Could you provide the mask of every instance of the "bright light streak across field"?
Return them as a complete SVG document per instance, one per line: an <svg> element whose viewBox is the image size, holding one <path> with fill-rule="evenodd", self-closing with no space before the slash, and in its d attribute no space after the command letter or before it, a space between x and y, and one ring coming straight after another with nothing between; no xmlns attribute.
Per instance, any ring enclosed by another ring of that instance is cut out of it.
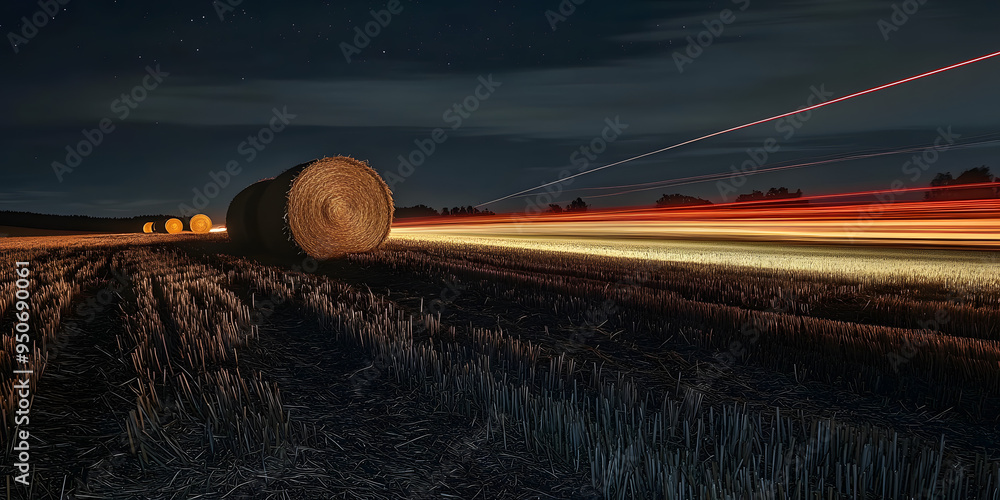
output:
<svg viewBox="0 0 1000 500"><path fill-rule="evenodd" d="M532 235L503 236L451 235L407 232L398 234L394 231L389 240L422 243L428 242L455 245L470 245L494 249L497 254L513 249L588 255L600 258L620 258L646 261L679 262L724 266L743 266L748 268L821 273L837 277L869 279L894 276L902 279L934 281L948 287L958 283L968 287L992 288L1000 271L1000 259L977 252L936 250L929 252L918 249L868 247L846 247L741 241L667 240L629 238L613 239L599 239L583 237L552 237Z"/></svg>
<svg viewBox="0 0 1000 500"><path fill-rule="evenodd" d="M610 241L624 239L663 240L693 239L714 240L732 240L840 244L867 244L1000 250L1000 199L946 199L939 201L892 202L900 195L928 188L906 188L759 202L735 203L666 209L643 207L531 216L505 215L478 217L444 217L432 219L397 221L393 228L393 235L419 235L431 237L528 238L587 238ZM950 192L941 196L960 196L955 192L968 189L995 194L1000 188L999 183L984 183L940 190ZM828 203L835 196L855 200ZM859 197L873 197L883 201L857 201Z"/></svg>
<svg viewBox="0 0 1000 500"><path fill-rule="evenodd" d="M838 278L870 280L892 279L940 283L945 289L959 285L969 290L989 290L995 287L995 277L1000 275L1000 260L979 252L890 248L829 246L739 241L667 240L627 238L615 239L599 239L584 237L553 237L530 235L489 236L473 235L445 235L430 233L394 232L389 240L415 244L440 243L461 247L466 245L489 249L499 256L511 249L584 255L595 258L595 263L607 258L669 263L696 263L700 265L739 266L747 268L816 273Z"/></svg>
<svg viewBox="0 0 1000 500"><path fill-rule="evenodd" d="M954 69L992 58L1000 55L1000 51L913 76L893 82L806 107L719 131L653 151L572 175L480 204L475 207L480 207L501 201L577 177L581 176L663 152L724 134L816 109L861 96L872 93Z"/></svg>

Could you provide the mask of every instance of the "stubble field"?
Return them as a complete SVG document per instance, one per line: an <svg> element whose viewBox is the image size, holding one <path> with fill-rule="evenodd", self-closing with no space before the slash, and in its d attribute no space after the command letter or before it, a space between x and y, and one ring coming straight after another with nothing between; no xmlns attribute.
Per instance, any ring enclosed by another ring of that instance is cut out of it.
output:
<svg viewBox="0 0 1000 500"><path fill-rule="evenodd" d="M204 236L147 235L5 239L0 246L0 265L13 271L16 261L31 262L31 327L35 348L31 421L32 497L99 498L893 498L999 499L1000 484L1000 259L988 252L801 246L693 241L671 242L395 237L380 251L335 261L279 260L234 253L224 233ZM4 444L14 442L14 274L8 271L0 284L5 336L0 365ZM16 460L8 447L2 464L7 473ZM25 490L8 482L12 499Z"/></svg>

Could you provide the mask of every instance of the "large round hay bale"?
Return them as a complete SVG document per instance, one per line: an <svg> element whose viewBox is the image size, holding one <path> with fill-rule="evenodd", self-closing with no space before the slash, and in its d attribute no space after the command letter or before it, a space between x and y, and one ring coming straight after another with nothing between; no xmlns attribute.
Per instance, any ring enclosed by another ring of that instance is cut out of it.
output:
<svg viewBox="0 0 1000 500"><path fill-rule="evenodd" d="M206 214L197 214L189 219L189 229L195 233L209 233L212 227L212 221Z"/></svg>
<svg viewBox="0 0 1000 500"><path fill-rule="evenodd" d="M154 232L154 222L146 222L143 227L143 232L148 234Z"/></svg>
<svg viewBox="0 0 1000 500"><path fill-rule="evenodd" d="M292 241L291 232L287 225L286 212L288 189L294 179L305 167L309 166L312 162L306 162L291 168L269 181L263 188L257 202L255 215L257 232L261 249L268 252L283 255L296 254L302 250Z"/></svg>
<svg viewBox="0 0 1000 500"><path fill-rule="evenodd" d="M258 232L257 209L261 194L274 178L267 178L259 181L249 186L236 195L229 205L226 216L226 230L231 243L248 250L260 250L263 246Z"/></svg>
<svg viewBox="0 0 1000 500"><path fill-rule="evenodd" d="M176 218L171 218L166 221L165 226L166 231L171 234L176 234L182 232L184 224L180 219Z"/></svg>
<svg viewBox="0 0 1000 500"><path fill-rule="evenodd" d="M259 201L257 214L259 235L265 248L273 253L288 254L303 252L319 261L351 253L370 251L380 246L388 238L394 209L390 190L383 180L367 163L348 157L339 156L314 160L289 169L274 179L264 190Z"/></svg>

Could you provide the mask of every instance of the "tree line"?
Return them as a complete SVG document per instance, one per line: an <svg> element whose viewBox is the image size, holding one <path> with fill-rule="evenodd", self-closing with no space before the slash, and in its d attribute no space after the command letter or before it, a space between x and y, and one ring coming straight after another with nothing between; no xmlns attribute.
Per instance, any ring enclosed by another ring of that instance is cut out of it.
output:
<svg viewBox="0 0 1000 500"><path fill-rule="evenodd" d="M394 211L394 218L437 217L444 217L453 216L457 217L464 216L491 216L496 214L488 209L479 209L473 206L457 207L444 207L440 212L433 208L423 204L419 204L411 207L396 207Z"/></svg>
<svg viewBox="0 0 1000 500"><path fill-rule="evenodd" d="M987 186L963 189L931 189L925 193L925 199L931 201L967 199L973 199L996 198L1000 197L1000 178L995 177L988 166L982 166L967 170L955 177L949 172L939 173L931 180L931 188L941 188L965 185L994 183L997 187Z"/></svg>
<svg viewBox="0 0 1000 500"><path fill-rule="evenodd" d="M1000 177L995 177L988 166L984 165L964 171L956 177L949 172L939 173L933 178L930 184L931 189L925 193L925 200L983 199L1000 197ZM445 208L439 211L422 204L411 207L396 207L396 218L416 217L469 216L496 215L491 211L478 209L472 206ZM782 200L789 200L781 203L806 204L809 200L797 200L803 197L802 189L793 190L783 187L770 187L767 191L756 190L736 196L735 203L746 203ZM708 205L712 205L713 201L693 196L676 193L662 195L655 203L656 207L667 208ZM591 207L579 196L564 207L553 202L545 212L551 214L581 212L585 212ZM996 183L996 187L987 186L964 189L942 189L956 186L988 183Z"/></svg>
<svg viewBox="0 0 1000 500"><path fill-rule="evenodd" d="M118 218L96 217L81 215L63 215L45 214L17 211L0 211L0 226L12 226L26 228L71 231L82 231L108 233L125 233L136 232L141 233L143 226L146 222L153 221L160 225L172 216L165 215L148 215Z"/></svg>

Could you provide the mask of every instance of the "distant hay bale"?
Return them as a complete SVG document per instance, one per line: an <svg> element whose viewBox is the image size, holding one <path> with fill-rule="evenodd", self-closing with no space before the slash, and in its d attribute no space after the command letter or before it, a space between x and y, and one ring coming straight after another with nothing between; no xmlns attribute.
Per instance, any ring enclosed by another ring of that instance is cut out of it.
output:
<svg viewBox="0 0 1000 500"><path fill-rule="evenodd" d="M152 225L150 227L153 233L168 233L166 224L170 217L159 217L150 222Z"/></svg>
<svg viewBox="0 0 1000 500"><path fill-rule="evenodd" d="M269 178L257 182L249 186L236 195L229 205L226 216L226 228L229 239L234 244L249 250L259 249L263 246L258 231L257 212L260 196L273 178Z"/></svg>
<svg viewBox="0 0 1000 500"><path fill-rule="evenodd" d="M180 233L183 229L183 222L179 219L175 218L171 218L166 221L165 226L166 231L171 234L175 234Z"/></svg>
<svg viewBox="0 0 1000 500"><path fill-rule="evenodd" d="M263 247L272 253L287 254L303 252L312 257L321 260L342 256L346 254L369 251L379 247L388 237L393 215L393 203L390 190L383 180L367 163L348 157L339 156L310 161L289 169L270 182L261 193L257 209L257 228Z"/></svg>
<svg viewBox="0 0 1000 500"><path fill-rule="evenodd" d="M143 227L143 232L148 234L149 233L153 233L154 231L154 223L152 222L146 222Z"/></svg>
<svg viewBox="0 0 1000 500"><path fill-rule="evenodd" d="M206 214L197 214L190 219L189 224L190 230L195 233L209 233L212 227L212 221Z"/></svg>

